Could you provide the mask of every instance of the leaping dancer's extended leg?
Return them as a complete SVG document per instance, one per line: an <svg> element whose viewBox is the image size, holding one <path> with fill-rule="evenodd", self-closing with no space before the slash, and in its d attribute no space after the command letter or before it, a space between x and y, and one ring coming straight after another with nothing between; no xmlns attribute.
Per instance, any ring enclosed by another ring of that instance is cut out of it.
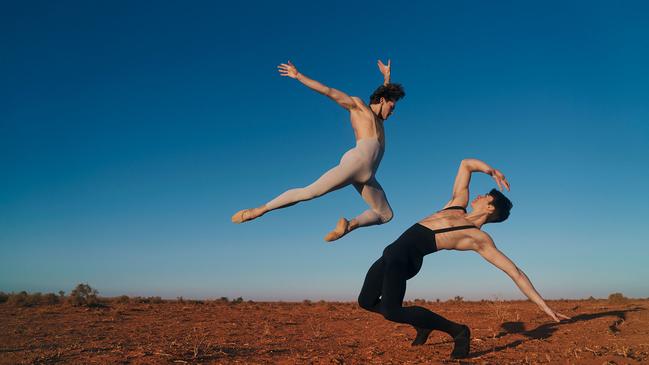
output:
<svg viewBox="0 0 649 365"><path fill-rule="evenodd" d="M236 213L232 217L232 222L237 223L245 222L256 218L264 214L269 211L290 206L302 201L310 200L350 184L354 181L354 177L358 172L360 165L354 155L354 150L352 149L345 154L341 160L339 165L329 170L311 185L301 188L291 189L281 194L266 204L256 208L242 210Z"/></svg>

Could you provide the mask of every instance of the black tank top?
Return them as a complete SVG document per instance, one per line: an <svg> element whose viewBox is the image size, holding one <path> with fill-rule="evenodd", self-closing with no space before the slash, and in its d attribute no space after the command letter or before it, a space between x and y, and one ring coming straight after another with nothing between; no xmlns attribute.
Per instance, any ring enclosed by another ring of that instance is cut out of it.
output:
<svg viewBox="0 0 649 365"><path fill-rule="evenodd" d="M420 256L424 256L437 251L435 235L440 233L473 228L478 228L473 225L467 225L443 228L434 230L418 223L416 223L408 229L395 241L384 249L383 256L389 259L395 259L407 257L413 254ZM463 207L457 206L452 206L443 210L456 209L460 209L466 211Z"/></svg>
<svg viewBox="0 0 649 365"><path fill-rule="evenodd" d="M420 231L418 235L420 239L416 245L420 251L424 255L438 251L436 243L435 235L439 233L449 232L454 231L473 228L478 228L473 225L466 225L442 228L438 229L432 229L418 223L416 223L415 226L419 226L417 230ZM461 206L451 206L441 210L463 210L466 214L466 209ZM426 239L421 240L422 237Z"/></svg>

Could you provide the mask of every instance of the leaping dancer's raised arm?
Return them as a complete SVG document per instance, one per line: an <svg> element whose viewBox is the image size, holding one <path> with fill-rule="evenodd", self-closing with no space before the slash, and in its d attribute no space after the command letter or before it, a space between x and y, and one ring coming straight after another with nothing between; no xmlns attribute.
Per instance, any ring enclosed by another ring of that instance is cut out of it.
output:
<svg viewBox="0 0 649 365"><path fill-rule="evenodd" d="M342 91L329 87L300 73L295 66L289 60L288 63L283 63L278 66L278 71L280 72L281 76L290 77L299 81L313 90L330 98L344 108L350 111L358 106L351 97Z"/></svg>
<svg viewBox="0 0 649 365"><path fill-rule="evenodd" d="M503 174L498 170L493 168L483 161L476 159L463 159L460 165L454 183L452 197L445 207L458 206L467 207L469 198L469 186L472 172L481 172L490 175L496 182L501 191L505 188L509 191L510 189L510 185Z"/></svg>
<svg viewBox="0 0 649 365"><path fill-rule="evenodd" d="M384 77L384 81L383 85L386 85L390 83L391 65L391 61L392 60L388 59L388 64L386 65L380 60L377 61L377 64L380 71Z"/></svg>

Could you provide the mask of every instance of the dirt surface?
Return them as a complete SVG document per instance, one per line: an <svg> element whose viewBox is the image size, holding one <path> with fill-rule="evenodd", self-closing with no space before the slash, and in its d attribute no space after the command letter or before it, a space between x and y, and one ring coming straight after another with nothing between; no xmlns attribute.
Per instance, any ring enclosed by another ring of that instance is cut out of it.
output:
<svg viewBox="0 0 649 365"><path fill-rule="evenodd" d="M549 306L573 318L561 324L552 323L533 303L520 301L417 303L451 319L469 325L473 332L470 358L460 361L447 360L453 347L450 338L435 331L424 346L410 347L415 332L411 327L386 321L381 316L361 310L355 303L306 302L302 303L227 303L216 301L202 303L121 304L113 303L104 308L80 308L62 304L23 308L0 303L0 364L293 364L406 364L429 363L502 364L649 364L649 300L635 300L613 303L606 300L584 301L551 301Z"/></svg>

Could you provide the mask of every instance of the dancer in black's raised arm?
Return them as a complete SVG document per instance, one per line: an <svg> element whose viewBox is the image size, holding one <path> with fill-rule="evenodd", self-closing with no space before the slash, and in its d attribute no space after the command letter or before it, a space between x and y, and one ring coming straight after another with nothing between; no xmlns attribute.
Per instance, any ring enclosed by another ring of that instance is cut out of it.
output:
<svg viewBox="0 0 649 365"><path fill-rule="evenodd" d="M385 248L382 256L372 265L367 274L358 301L361 308L382 314L388 320L400 323L406 323L415 327L417 335L411 345L423 345L433 330L443 331L454 338L455 344L451 358L462 358L468 356L470 348L470 331L468 326L455 323L422 307L416 306L402 307L406 286L406 281L416 275L421 268L423 256L441 250L476 251L486 260L506 273L526 296L555 321L570 318L552 310L535 289L526 274L496 247L491 237L480 229L484 224L501 222L508 218L512 205L511 201L495 188L485 195L478 195L471 203L472 212L465 211L469 201L469 186L471 174L475 172L482 172L491 176L500 188L509 190L510 186L504 175L484 162L476 159L466 159L461 162L455 181L451 200L439 211L423 219L409 228L394 242Z"/></svg>

